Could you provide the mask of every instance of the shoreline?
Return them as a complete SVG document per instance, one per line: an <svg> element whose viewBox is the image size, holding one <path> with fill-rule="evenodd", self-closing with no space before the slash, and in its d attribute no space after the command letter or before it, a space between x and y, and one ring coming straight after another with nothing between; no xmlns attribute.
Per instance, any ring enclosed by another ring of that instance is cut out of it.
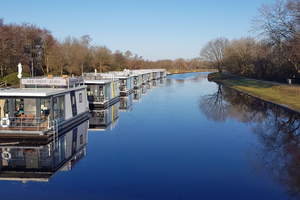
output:
<svg viewBox="0 0 300 200"><path fill-rule="evenodd" d="M168 75L179 74L189 73L204 72L217 72L217 70L213 69L199 69L197 70L174 70L168 71L171 73Z"/></svg>
<svg viewBox="0 0 300 200"><path fill-rule="evenodd" d="M274 82L260 80L248 78L227 74L222 73L222 78L220 78L219 73L210 73L208 76L208 80L224 85L233 89L239 92L241 92L251 96L285 108L300 114L300 85L293 85Z"/></svg>

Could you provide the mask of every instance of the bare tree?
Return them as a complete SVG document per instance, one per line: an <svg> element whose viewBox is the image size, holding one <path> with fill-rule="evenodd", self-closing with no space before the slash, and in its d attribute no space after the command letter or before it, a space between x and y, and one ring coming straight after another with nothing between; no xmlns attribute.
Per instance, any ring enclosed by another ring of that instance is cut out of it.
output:
<svg viewBox="0 0 300 200"><path fill-rule="evenodd" d="M200 58L204 61L208 62L209 64L214 66L214 68L218 69L219 73L221 74L223 70L224 66L224 56L225 52L229 45L229 42L227 38L221 37L210 41L205 45L203 47L200 52Z"/></svg>
<svg viewBox="0 0 300 200"><path fill-rule="evenodd" d="M299 21L300 17L300 0L277 0L273 3L264 4L258 9L258 14L252 21L252 30L260 36L266 37L272 41L273 46L281 52L282 57L294 67L295 73L300 69L300 51L299 47L300 43L300 25Z"/></svg>

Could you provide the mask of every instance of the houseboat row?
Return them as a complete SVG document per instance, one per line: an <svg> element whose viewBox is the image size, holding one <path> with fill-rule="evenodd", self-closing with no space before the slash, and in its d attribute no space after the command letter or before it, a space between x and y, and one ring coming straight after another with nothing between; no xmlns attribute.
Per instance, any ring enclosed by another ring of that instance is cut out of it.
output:
<svg viewBox="0 0 300 200"><path fill-rule="evenodd" d="M0 139L10 138L11 137L28 139L34 136L42 140L46 140L53 136L72 125L80 122L89 118L90 114L90 110L106 109L120 101L120 96L127 96L134 93L134 99L138 99L141 95L142 91L150 87L161 78L166 76L165 70L160 69L158 70L127 70L120 72L98 73L87 73L80 77L66 77L68 76L55 77L51 76L45 77L24 78L20 79L20 88L2 88L0 91Z"/></svg>
<svg viewBox="0 0 300 200"><path fill-rule="evenodd" d="M86 150L88 138L88 131L106 131L108 128L113 129L118 125L119 119L119 112L128 112L132 111L134 102L140 102L143 96L152 89L153 85L159 86L166 84L166 78L158 79L150 81L138 88L133 88L131 92L127 95L120 95L116 100L112 100L118 92L119 80L114 77L109 80L92 73L83 77L57 77L29 78L21 79L21 88L17 89L4 89L0 90L0 94L2 93L0 108L1 121L0 144L0 153L2 156L2 161L0 165L0 180L15 181L21 181L25 183L29 181L48 181L57 173L63 171L69 171L86 156ZM88 83L95 83L91 80L102 80L104 97L111 102L107 108L101 108L96 106L94 110L89 109L91 100L100 102L102 99L92 99L88 98L88 92L91 91L101 94L100 86L96 84L88 86ZM93 88L88 91L88 87Z"/></svg>
<svg viewBox="0 0 300 200"><path fill-rule="evenodd" d="M134 102L138 102L137 103L141 102L143 96L147 95L147 92L151 90L154 83L154 85L159 86L164 86L166 83L166 78L162 78L162 79L152 81L147 83L147 85L142 85L142 87L138 89L134 89L132 93L126 96L121 96L119 97L119 101L111 105L107 108L103 108L91 110L90 111L89 131L104 131L108 129L112 130L118 125L119 119L119 112L130 112L133 110L133 106Z"/></svg>

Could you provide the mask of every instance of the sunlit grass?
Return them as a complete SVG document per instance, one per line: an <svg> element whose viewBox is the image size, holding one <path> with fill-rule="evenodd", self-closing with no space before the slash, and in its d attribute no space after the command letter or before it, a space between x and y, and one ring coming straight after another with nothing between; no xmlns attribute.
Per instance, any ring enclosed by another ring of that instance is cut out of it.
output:
<svg viewBox="0 0 300 200"><path fill-rule="evenodd" d="M264 100L273 102L279 104L285 105L294 110L300 111L300 86L296 85L281 84L274 82L266 82L258 80L253 79L249 79L241 77L224 74L222 74L222 79L218 73L213 73L209 75L209 79L213 81L222 83L228 86L238 90L252 95L253 96L258 97Z"/></svg>
<svg viewBox="0 0 300 200"><path fill-rule="evenodd" d="M193 70L166 70L172 74L176 74L187 73L202 72L212 72L217 70L214 69L197 69Z"/></svg>

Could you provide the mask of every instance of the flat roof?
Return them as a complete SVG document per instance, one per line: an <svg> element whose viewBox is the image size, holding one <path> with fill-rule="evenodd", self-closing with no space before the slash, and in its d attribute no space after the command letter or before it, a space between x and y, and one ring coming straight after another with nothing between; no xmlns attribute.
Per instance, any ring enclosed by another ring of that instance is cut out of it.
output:
<svg viewBox="0 0 300 200"><path fill-rule="evenodd" d="M81 87L77 87L73 88L74 87L66 88L28 88L14 89L10 89L0 90L0 98L3 97L45 97L55 95L72 91L77 90L84 89L87 87L85 86L79 86Z"/></svg>
<svg viewBox="0 0 300 200"><path fill-rule="evenodd" d="M118 81L118 79L100 79L96 80L84 79L84 83L87 84L104 84L116 81Z"/></svg>

